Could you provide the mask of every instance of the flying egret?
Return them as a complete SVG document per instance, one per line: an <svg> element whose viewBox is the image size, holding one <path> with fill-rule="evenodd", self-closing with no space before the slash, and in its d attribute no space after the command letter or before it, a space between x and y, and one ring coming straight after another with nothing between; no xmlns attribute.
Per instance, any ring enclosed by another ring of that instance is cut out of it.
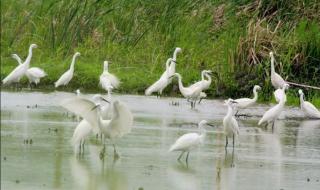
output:
<svg viewBox="0 0 320 190"><path fill-rule="evenodd" d="M181 93L189 102L190 99L191 103L191 108L194 108L195 106L195 101L199 98L202 91L202 86L188 87L184 87L182 82L182 78L180 74L179 73L175 73L171 78L175 76L178 78L179 89Z"/></svg>
<svg viewBox="0 0 320 190"><path fill-rule="evenodd" d="M257 99L258 99L258 95L257 90L261 90L261 87L259 85L255 85L253 89L253 91L254 97L252 98L243 98L235 99L234 101L238 102L237 103L235 106L235 108L240 109L248 108L249 107L256 103ZM237 113L234 115L237 115L238 111L237 109Z"/></svg>
<svg viewBox="0 0 320 190"><path fill-rule="evenodd" d="M114 88L118 88L120 84L120 82L118 78L114 75L110 73L109 74L108 67L108 61L104 61L104 68L103 72L100 76L100 85L104 90L108 91L108 89L111 85Z"/></svg>
<svg viewBox="0 0 320 190"><path fill-rule="evenodd" d="M287 84L285 80L277 73L275 72L275 68L274 64L275 60L273 52L271 52L269 53L271 60L271 82L275 89L283 88L284 85Z"/></svg>
<svg viewBox="0 0 320 190"><path fill-rule="evenodd" d="M29 69L30 63L32 56L32 52L33 48L37 48L37 45L35 44L31 44L29 48L29 53L24 63L20 64L6 77L2 80L2 81L4 85L14 83L18 83L20 80L25 74L28 69Z"/></svg>
<svg viewBox="0 0 320 190"><path fill-rule="evenodd" d="M116 100L112 102L113 106L113 112L111 120L106 120L102 119L99 108L98 110L99 104L97 105L92 101L84 98L78 97L74 97L69 99L64 100L61 104L61 106L70 111L81 116L90 123L93 128L99 128L104 136L104 138L109 138L114 148L114 156L118 158L118 156L114 142L115 139L120 138L124 135L130 132L133 124L133 116L127 105L120 101ZM101 156L103 156L105 152L105 142L103 148L101 152ZM108 100L102 99L106 102Z"/></svg>
<svg viewBox="0 0 320 190"><path fill-rule="evenodd" d="M58 81L55 82L55 88L56 88L63 85L66 86L71 80L73 76L74 70L75 61L78 56L80 56L80 53L78 52L76 52L73 57L69 70L68 70L62 75L61 76L58 80Z"/></svg>
<svg viewBox="0 0 320 190"><path fill-rule="evenodd" d="M206 120L203 120L199 122L198 126L200 133L189 133L185 134L178 138L174 144L170 147L169 152L176 151L181 151L181 153L177 160L180 161L181 158L185 152L187 152L186 161L187 164L190 151L196 148L200 145L203 144L206 136L206 132L205 127L207 125L212 125L208 124Z"/></svg>
<svg viewBox="0 0 320 190"><path fill-rule="evenodd" d="M157 92L159 97L161 96L163 90L172 82L172 78L170 78L175 72L175 70L177 54L181 52L182 51L181 48L177 47L174 52L173 57L174 58L169 58L166 63L166 68L165 72L161 75L160 79L146 89L145 94L145 95L149 96L150 95L154 92Z"/></svg>
<svg viewBox="0 0 320 190"><path fill-rule="evenodd" d="M41 69L37 67L31 67L33 68L29 68L26 72L25 75L26 75L29 81L30 87L33 82L36 86L40 81L40 79L48 75ZM19 64L19 65L23 64L21 58L16 54L12 54L12 58L16 60Z"/></svg>
<svg viewBox="0 0 320 190"><path fill-rule="evenodd" d="M282 96L278 104L271 108L267 111L265 112L263 116L260 120L258 124L259 125L260 125L266 122L268 126L268 124L272 123L272 130L273 132L275 120L278 118L282 111L283 111L286 100L285 90L290 86L287 84L286 84L280 89L284 92L281 92L285 95L283 96Z"/></svg>
<svg viewBox="0 0 320 190"><path fill-rule="evenodd" d="M309 102L304 100L304 94L302 90L300 88L298 92L300 96L300 105L301 109L307 116L311 118L315 118L320 119L320 112L314 105Z"/></svg>
<svg viewBox="0 0 320 190"><path fill-rule="evenodd" d="M229 99L225 101L225 105L229 106L228 107L228 111L227 114L224 118L223 121L224 133L226 137L226 141L225 148L227 151L228 142L228 138L231 138L232 136L233 142L233 148L234 150L235 136L236 138L239 134L239 128L238 123L234 116L234 104L237 104L237 102L232 99Z"/></svg>

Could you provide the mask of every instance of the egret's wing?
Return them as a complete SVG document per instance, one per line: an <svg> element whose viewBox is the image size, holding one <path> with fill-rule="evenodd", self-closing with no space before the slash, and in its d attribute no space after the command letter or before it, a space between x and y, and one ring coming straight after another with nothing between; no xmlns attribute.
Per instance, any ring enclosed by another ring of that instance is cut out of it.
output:
<svg viewBox="0 0 320 190"><path fill-rule="evenodd" d="M21 64L19 65L6 77L2 80L3 84L9 84L13 82L18 82L20 79L25 73L24 74L25 70L23 68L24 66L25 65Z"/></svg>
<svg viewBox="0 0 320 190"><path fill-rule="evenodd" d="M314 105L307 101L304 102L304 107L308 113L312 114L314 116L320 117L320 112Z"/></svg>
<svg viewBox="0 0 320 190"><path fill-rule="evenodd" d="M114 75L110 73L108 73L107 76L110 81L111 84L114 88L118 88L120 84L120 82L118 78Z"/></svg>
<svg viewBox="0 0 320 190"><path fill-rule="evenodd" d="M235 132L238 136L240 131L239 128L238 123L234 117L233 116L231 120L232 124L234 130L232 131L236 131Z"/></svg>
<svg viewBox="0 0 320 190"><path fill-rule="evenodd" d="M60 75L62 76L58 79L59 80L55 82L55 87L56 87L67 84L71 80L72 74L71 72L70 74L70 70L68 70L64 73L62 74L64 75Z"/></svg>
<svg viewBox="0 0 320 190"><path fill-rule="evenodd" d="M63 101L62 100L61 106L70 111L82 117L90 123L92 127L98 127L98 121L99 117L98 115L98 111L96 107L95 103L87 99L80 97L75 96L75 97L67 99Z"/></svg>
<svg viewBox="0 0 320 190"><path fill-rule="evenodd" d="M131 132L131 131L133 124L133 116L130 110L125 103L119 101L119 104L116 105L115 103L113 106L114 112L118 112L118 114L119 115L113 114L111 121L112 122L111 126L113 131L117 131L118 137L120 137L127 133Z"/></svg>
<svg viewBox="0 0 320 190"><path fill-rule="evenodd" d="M47 74L41 69L37 67L33 67L27 70L28 74L29 73L33 76L37 78L41 78L46 76Z"/></svg>
<svg viewBox="0 0 320 190"><path fill-rule="evenodd" d="M158 80L156 82L146 89L145 94L146 95L148 95L146 96L153 94L151 93L156 92L160 90L160 89L164 89L168 84L168 82L165 72L164 75Z"/></svg>
<svg viewBox="0 0 320 190"><path fill-rule="evenodd" d="M170 147L169 151L173 151L178 150L176 151L182 150L188 148L196 143L195 141L197 141L199 136L197 133L189 133L185 134L178 138L174 144Z"/></svg>
<svg viewBox="0 0 320 190"><path fill-rule="evenodd" d="M203 80L199 81L189 86L188 88L193 88L191 89L202 87L203 85L203 81L201 81Z"/></svg>

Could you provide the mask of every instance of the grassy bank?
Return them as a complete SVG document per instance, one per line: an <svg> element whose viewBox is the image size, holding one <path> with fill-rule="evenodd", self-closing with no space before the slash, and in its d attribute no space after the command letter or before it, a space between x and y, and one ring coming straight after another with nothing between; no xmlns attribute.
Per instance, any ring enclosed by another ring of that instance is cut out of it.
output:
<svg viewBox="0 0 320 190"><path fill-rule="evenodd" d="M290 81L312 85L319 86L320 82L320 18L319 14L320 3L315 0L293 1L270 1L264 0L250 1L246 0L226 1L219 0L213 1L168 0L156 1L142 1L136 0L130 1L118 0L102 1L96 0L58 1L54 0L40 1L18 1L2 0L1 8L1 78L5 77L17 64L10 56L14 52L25 58L27 54L27 49L30 43L37 43L40 47L35 50L31 65L43 68L49 75L42 80L40 87L53 88L53 83L69 66L73 52L78 51L82 54L77 62L75 76L68 88L73 89L79 88L94 89L98 88L98 81L102 68L103 60L111 60L110 71L114 73L121 79L122 83L120 91L126 93L141 93L160 76L163 71L166 59L171 56L176 46L180 47L184 50L178 57L177 72L181 73L186 85L199 79L201 69L211 69L217 73L212 86L208 93L209 97L238 97L251 95L251 89L254 84L260 84L263 88L261 101L271 101L272 91L269 75L270 64L268 54L270 50L275 52L278 65L275 69ZM319 105L320 93L314 90L307 90L306 95ZM166 89L166 94L175 95L173 85ZM292 88L289 93L294 97L297 93L297 88ZM296 98L289 98L289 102L296 103Z"/></svg>

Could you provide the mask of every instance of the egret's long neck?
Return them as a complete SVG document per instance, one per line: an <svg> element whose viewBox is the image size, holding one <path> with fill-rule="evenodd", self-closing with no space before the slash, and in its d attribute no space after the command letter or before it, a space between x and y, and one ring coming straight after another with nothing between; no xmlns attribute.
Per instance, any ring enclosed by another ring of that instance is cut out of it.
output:
<svg viewBox="0 0 320 190"><path fill-rule="evenodd" d="M286 98L285 90L283 89L282 88L284 95L284 97L280 99L279 104L279 105L284 106L285 103L287 99Z"/></svg>
<svg viewBox="0 0 320 190"><path fill-rule="evenodd" d="M256 89L254 88L253 92L254 96L253 100L256 101L257 101L258 97L258 94Z"/></svg>
<svg viewBox="0 0 320 190"><path fill-rule="evenodd" d="M177 55L178 51L176 50L175 49L172 60L175 62L176 62Z"/></svg>
<svg viewBox="0 0 320 190"><path fill-rule="evenodd" d="M202 81L205 80L204 75L205 75L205 71L202 71L201 74L201 79Z"/></svg>
<svg viewBox="0 0 320 190"><path fill-rule="evenodd" d="M73 71L74 71L74 67L76 58L78 56L74 55L72 61L71 65L70 66L70 70Z"/></svg>
<svg viewBox="0 0 320 190"><path fill-rule="evenodd" d="M230 104L229 106L228 104L228 111L226 117L228 118L232 117L233 113L233 109Z"/></svg>
<svg viewBox="0 0 320 190"><path fill-rule="evenodd" d="M212 79L210 75L206 73L205 75L208 79L208 81L211 85Z"/></svg>
<svg viewBox="0 0 320 190"><path fill-rule="evenodd" d="M179 74L178 76L178 82L180 91L183 91L185 89L182 82L182 78Z"/></svg>
<svg viewBox="0 0 320 190"><path fill-rule="evenodd" d="M206 135L206 131L204 127L202 126L200 126L200 137L202 140L203 141L205 139Z"/></svg>
<svg viewBox="0 0 320 190"><path fill-rule="evenodd" d="M108 73L108 63L104 63L104 71L107 71Z"/></svg>
<svg viewBox="0 0 320 190"><path fill-rule="evenodd" d="M30 64L30 63L32 56L32 49L33 49L30 45L29 50L29 52L25 62L24 63L29 66Z"/></svg>
<svg viewBox="0 0 320 190"><path fill-rule="evenodd" d="M273 55L271 57L271 75L274 75L275 71L274 63L275 59Z"/></svg>
<svg viewBox="0 0 320 190"><path fill-rule="evenodd" d="M108 99L111 100L111 95L112 91L111 88L107 88L107 91Z"/></svg>
<svg viewBox="0 0 320 190"><path fill-rule="evenodd" d="M303 102L304 104L304 96L303 98L304 94L302 92L300 95L300 104L301 106Z"/></svg>

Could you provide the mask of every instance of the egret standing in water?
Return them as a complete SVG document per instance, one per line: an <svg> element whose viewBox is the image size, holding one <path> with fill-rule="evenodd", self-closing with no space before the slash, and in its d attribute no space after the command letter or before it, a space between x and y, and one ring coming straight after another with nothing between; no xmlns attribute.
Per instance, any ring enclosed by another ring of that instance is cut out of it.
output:
<svg viewBox="0 0 320 190"><path fill-rule="evenodd" d="M300 105L301 109L308 117L313 118L320 119L320 112L314 105L309 102L304 100L304 94L302 90L300 88L298 92L300 96Z"/></svg>
<svg viewBox="0 0 320 190"><path fill-rule="evenodd" d="M166 63L166 69L162 75L161 76L159 80L146 89L145 94L146 95L148 96L152 94L153 92L157 92L159 97L162 95L162 91L172 82L172 78L170 78L175 72L175 70L177 54L181 52L181 48L177 47L174 52L173 57L174 58L169 58Z"/></svg>
<svg viewBox="0 0 320 190"><path fill-rule="evenodd" d="M275 60L273 52L271 52L269 53L271 60L271 82L275 89L283 88L284 85L287 84L285 80L277 73L275 72L275 68L274 64Z"/></svg>
<svg viewBox="0 0 320 190"><path fill-rule="evenodd" d="M100 78L100 85L104 90L108 91L108 89L111 85L112 88L118 88L120 84L120 82L118 78L114 75L108 72L110 71L108 69L109 63L108 61L104 61L104 69L102 75L101 73L99 80Z"/></svg>
<svg viewBox="0 0 320 190"><path fill-rule="evenodd" d="M234 105L238 109L244 109L249 107L256 103L256 102L258 98L258 94L257 90L261 90L261 87L257 85L255 85L253 89L253 91L254 97L252 98L244 98L236 99L234 100L238 103ZM237 115L238 111L237 109L237 113L234 115Z"/></svg>
<svg viewBox="0 0 320 190"><path fill-rule="evenodd" d="M29 68L31 59L32 57L32 52L33 48L37 48L37 45L35 44L31 44L29 48L29 53L24 63L20 64L6 77L2 80L2 81L4 85L14 83L19 83L20 80L25 74Z"/></svg>
<svg viewBox="0 0 320 190"><path fill-rule="evenodd" d="M234 115L234 104L237 104L237 102L231 99L229 99L225 101L225 105L229 106L228 107L228 111L227 114L224 118L223 121L224 133L226 137L225 149L227 150L228 142L228 138L231 138L232 136L233 142L233 148L234 150L235 139L239 134L239 128L238 123L235 118Z"/></svg>
<svg viewBox="0 0 320 190"><path fill-rule="evenodd" d="M198 88L198 87L202 88L202 91L204 91L208 89L209 89L209 88L211 84L212 80L210 74L213 72L210 70L203 70L201 73L201 80L189 86L191 88ZM200 103L202 99L206 97L207 95L203 92L201 92L199 98L198 96L199 102ZM204 78L207 77L207 80Z"/></svg>
<svg viewBox="0 0 320 190"><path fill-rule="evenodd" d="M198 125L200 133L189 133L185 134L178 138L174 144L173 144L169 150L170 152L175 151L181 151L181 153L179 157L178 156L178 160L179 162L181 158L185 152L187 152L186 161L187 164L190 151L196 148L200 145L203 144L206 136L206 132L205 127L207 125L209 125L206 120L202 120Z"/></svg>
<svg viewBox="0 0 320 190"><path fill-rule="evenodd" d="M69 70L68 70L62 75L61 76L58 80L58 81L55 82L55 88L56 88L63 85L65 86L70 82L73 77L74 69L75 62L77 57L81 55L80 54L79 52L76 52L73 57Z"/></svg>
<svg viewBox="0 0 320 190"><path fill-rule="evenodd" d="M97 106L93 101L83 98L76 97L68 99L64 100L61 104L61 106L72 112L81 116L90 123L90 125L94 128L98 127L103 135L110 140L113 145L114 149L114 155L117 159L118 156L115 145L115 139L120 138L131 131L133 123L133 116L127 105L117 100L112 102L113 106L113 112L111 120L106 120L102 119L99 108L98 110L99 104ZM103 148L101 152L101 157L103 157L105 153L105 142ZM108 100L103 99L104 101Z"/></svg>
<svg viewBox="0 0 320 190"><path fill-rule="evenodd" d="M287 84L286 84L282 87L281 91L282 89L284 96L282 96L278 104L271 108L267 111L265 112L263 116L260 120L258 124L259 125L264 124L262 123L267 123L267 125L271 123L272 123L272 132L274 129L274 124L276 119L278 118L282 111L283 111L286 100L285 90L290 86Z"/></svg>
<svg viewBox="0 0 320 190"><path fill-rule="evenodd" d="M187 100L191 102L191 108L195 108L195 105L198 98L199 98L202 91L202 86L188 87L184 87L182 82L182 78L180 74L179 73L175 73L172 77L176 76L178 79L179 89L181 93Z"/></svg>
<svg viewBox="0 0 320 190"><path fill-rule="evenodd" d="M30 86L30 88L33 82L36 86L40 81L40 79L48 75L41 69L37 67L31 67L33 68L29 68L26 72L25 75L26 75L29 81ZM21 58L16 54L12 54L12 58L16 60L19 64L19 65L23 64Z"/></svg>

